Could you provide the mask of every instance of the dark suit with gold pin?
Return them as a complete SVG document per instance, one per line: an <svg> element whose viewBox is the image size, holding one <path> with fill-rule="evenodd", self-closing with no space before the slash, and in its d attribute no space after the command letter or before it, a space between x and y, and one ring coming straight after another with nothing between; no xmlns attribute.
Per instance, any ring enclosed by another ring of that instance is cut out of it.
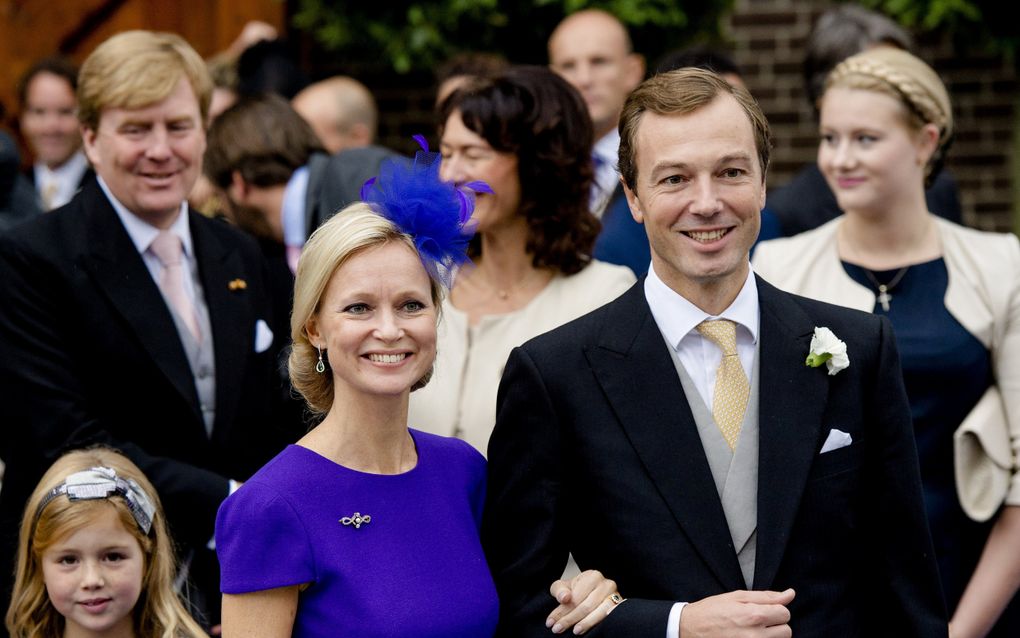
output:
<svg viewBox="0 0 1020 638"><path fill-rule="evenodd" d="M0 244L0 421L3 425L0 451L7 466L0 498L0 553L11 562L24 501L47 467L65 450L99 442L120 449L146 473L158 491L176 541L185 548L203 548L212 537L216 509L228 493L230 479L243 480L284 446L289 434L265 416L271 413L273 367L281 340L272 336L270 307L264 283L264 263L256 243L224 223L190 213L189 222L199 279L208 313L215 384L215 419L206 424L196 385L204 369L193 369L173 316L136 247L98 184L94 179L66 206L6 234Z"/></svg>

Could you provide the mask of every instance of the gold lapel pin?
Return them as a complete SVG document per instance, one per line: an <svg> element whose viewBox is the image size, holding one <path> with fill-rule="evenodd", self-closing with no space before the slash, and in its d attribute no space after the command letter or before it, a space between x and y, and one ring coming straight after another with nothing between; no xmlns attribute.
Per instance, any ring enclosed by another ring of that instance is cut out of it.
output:
<svg viewBox="0 0 1020 638"><path fill-rule="evenodd" d="M247 288L247 284L245 280L240 278L231 280L228 284L228 289L231 291L244 290Z"/></svg>

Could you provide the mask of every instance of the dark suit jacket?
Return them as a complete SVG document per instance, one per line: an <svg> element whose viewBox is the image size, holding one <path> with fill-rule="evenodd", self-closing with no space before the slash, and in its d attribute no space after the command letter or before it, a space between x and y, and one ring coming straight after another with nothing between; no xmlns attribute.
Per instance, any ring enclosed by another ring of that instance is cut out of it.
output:
<svg viewBox="0 0 1020 638"><path fill-rule="evenodd" d="M216 383L216 418L211 437L207 436L190 367L170 313L142 259L98 183L93 179L67 206L20 226L0 238L0 379L0 449L7 467L0 499L0 523L6 560L27 497L47 467L65 450L101 442L120 449L142 469L158 490L176 540L186 547L202 547L211 539L216 510L228 492L228 479L244 480L284 445L286 436L267 420L275 349L254 352L256 320L271 322L262 257L254 241L221 222L190 213L190 226L214 339ZM243 279L244 287L229 284Z"/></svg>
<svg viewBox="0 0 1020 638"><path fill-rule="evenodd" d="M765 208L778 218L784 236L792 236L820 226L842 214L835 197L816 163L811 163L798 172L787 184L769 193ZM962 224L962 210L956 182L948 172L943 170L936 177L931 187L926 190L926 201L931 212L956 223Z"/></svg>
<svg viewBox="0 0 1020 638"><path fill-rule="evenodd" d="M361 200L360 192L363 185L370 178L378 175L381 162L385 159L398 156L393 150L374 145L343 150L333 155L315 154L309 159L309 177L305 208L307 237L325 221L337 212L350 204Z"/></svg>
<svg viewBox="0 0 1020 638"><path fill-rule="evenodd" d="M648 307L641 280L629 292L604 307L513 350L500 385L495 429L489 444L489 492L482 537L501 599L501 636L545 636L544 620L555 604L547 588L561 573L569 550L582 569L596 568L615 580L628 599L592 632L599 636L662 637L672 604L745 588L719 498L695 424L667 348ZM925 517L911 423L890 325L887 320L786 294L760 280L760 374L758 526L754 589L797 589L790 611L794 636L861 636L934 637L947 635L947 622ZM847 343L851 366L834 376L804 365L814 327L826 326ZM833 427L852 435L852 445L824 454L818 453Z"/></svg>
<svg viewBox="0 0 1020 638"><path fill-rule="evenodd" d="M647 272L651 259L648 239L644 226L633 219L622 185L618 183L602 215L602 229L596 241L593 253L594 258L609 263L627 266L640 278Z"/></svg>
<svg viewBox="0 0 1020 638"><path fill-rule="evenodd" d="M20 173L20 155L12 138L0 130L0 233L20 222L30 219L41 213L35 192L29 180Z"/></svg>

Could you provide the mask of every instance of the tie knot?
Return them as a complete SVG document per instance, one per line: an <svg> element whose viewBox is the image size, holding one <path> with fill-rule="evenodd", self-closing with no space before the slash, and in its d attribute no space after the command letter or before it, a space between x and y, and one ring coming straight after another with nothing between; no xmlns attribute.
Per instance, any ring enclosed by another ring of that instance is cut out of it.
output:
<svg viewBox="0 0 1020 638"><path fill-rule="evenodd" d="M710 320L700 323L697 327L698 332L718 346L722 351L724 356L734 355L737 354L736 347L736 324L729 320L721 319L719 320Z"/></svg>
<svg viewBox="0 0 1020 638"><path fill-rule="evenodd" d="M151 242L150 249L160 262L163 267L167 267L180 264L182 252L182 245L179 237L171 232L163 230L159 232L155 239Z"/></svg>

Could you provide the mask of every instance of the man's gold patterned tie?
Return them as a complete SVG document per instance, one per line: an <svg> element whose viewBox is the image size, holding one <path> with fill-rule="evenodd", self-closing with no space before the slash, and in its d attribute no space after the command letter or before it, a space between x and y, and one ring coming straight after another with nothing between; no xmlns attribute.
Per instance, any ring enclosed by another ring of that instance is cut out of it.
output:
<svg viewBox="0 0 1020 638"><path fill-rule="evenodd" d="M58 188L58 184L54 181L48 181L43 188L40 196L45 212L53 209L55 204L54 199L56 196Z"/></svg>
<svg viewBox="0 0 1020 638"><path fill-rule="evenodd" d="M749 383L736 349L736 324L728 320L713 320L703 322L697 326L697 330L721 349L723 357L717 370L712 409L713 418L731 449L735 448L748 402L749 390Z"/></svg>

